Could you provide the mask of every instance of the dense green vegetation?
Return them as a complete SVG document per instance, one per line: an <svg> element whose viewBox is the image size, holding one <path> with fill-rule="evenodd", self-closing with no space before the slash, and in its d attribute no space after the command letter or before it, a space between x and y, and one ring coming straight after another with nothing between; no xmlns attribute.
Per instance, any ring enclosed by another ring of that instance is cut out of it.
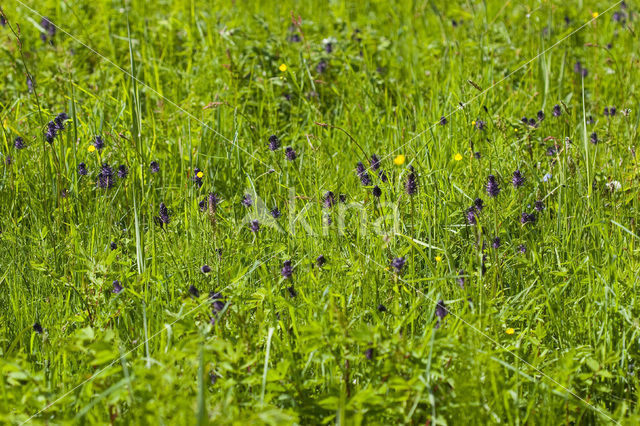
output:
<svg viewBox="0 0 640 426"><path fill-rule="evenodd" d="M636 2L529 0L523 2L483 1L242 2L166 1L7 0L2 3L0 121L0 422L131 424L598 424L637 424L640 351L638 277L640 270L638 160L638 15Z"/></svg>

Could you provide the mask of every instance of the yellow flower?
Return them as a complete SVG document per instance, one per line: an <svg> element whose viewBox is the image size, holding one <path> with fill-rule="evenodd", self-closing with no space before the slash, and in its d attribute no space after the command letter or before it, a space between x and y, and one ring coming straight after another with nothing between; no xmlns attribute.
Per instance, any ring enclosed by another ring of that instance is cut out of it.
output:
<svg viewBox="0 0 640 426"><path fill-rule="evenodd" d="M198 179L199 178L202 178L204 175L205 174L201 171L200 170L197 174Z"/></svg>
<svg viewBox="0 0 640 426"><path fill-rule="evenodd" d="M592 16L595 20L599 15L599 14L597 11L592 13Z"/></svg>
<svg viewBox="0 0 640 426"><path fill-rule="evenodd" d="M94 152L96 149L97 148L93 145L89 145L88 149L87 147L88 151L89 152Z"/></svg>
<svg viewBox="0 0 640 426"><path fill-rule="evenodd" d="M506 334L511 335L513 335L515 331L513 328L508 328L505 330Z"/></svg>
<svg viewBox="0 0 640 426"><path fill-rule="evenodd" d="M406 157L405 159L405 155L401 154L394 158L394 164L396 165L400 165L404 164Z"/></svg>
<svg viewBox="0 0 640 426"><path fill-rule="evenodd" d="M284 63L280 65L279 68L280 71L283 72L287 71L288 68L286 64L284 64Z"/></svg>
<svg viewBox="0 0 640 426"><path fill-rule="evenodd" d="M514 132L518 132L518 128L514 128Z"/></svg>
<svg viewBox="0 0 640 426"><path fill-rule="evenodd" d="M471 123L472 126L475 126L476 122L474 119Z"/></svg>
<svg viewBox="0 0 640 426"><path fill-rule="evenodd" d="M460 161L464 158L463 157L460 153L456 153L454 157L454 160L456 161Z"/></svg>
<svg viewBox="0 0 640 426"><path fill-rule="evenodd" d="M438 263L442 261L442 257L439 255L438 254L435 258L436 262L438 262Z"/></svg>

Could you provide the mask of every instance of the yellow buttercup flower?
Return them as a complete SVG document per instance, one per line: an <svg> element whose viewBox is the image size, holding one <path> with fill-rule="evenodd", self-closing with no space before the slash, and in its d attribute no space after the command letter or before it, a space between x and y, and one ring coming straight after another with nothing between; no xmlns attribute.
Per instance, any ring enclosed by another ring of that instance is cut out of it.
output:
<svg viewBox="0 0 640 426"><path fill-rule="evenodd" d="M512 328L508 328L505 330L506 334L511 335L513 335L515 332L516 331Z"/></svg>
<svg viewBox="0 0 640 426"><path fill-rule="evenodd" d="M442 257L439 255L435 257L436 262L438 262L438 263L442 261Z"/></svg>
<svg viewBox="0 0 640 426"><path fill-rule="evenodd" d="M200 170L197 174L198 179L199 178L202 178L204 175L205 174L201 171Z"/></svg>
<svg viewBox="0 0 640 426"><path fill-rule="evenodd" d="M96 149L97 148L93 145L89 145L88 149L87 147L88 151L89 152L94 152Z"/></svg>
<svg viewBox="0 0 640 426"><path fill-rule="evenodd" d="M471 123L472 126L475 126L476 122L474 119Z"/></svg>
<svg viewBox="0 0 640 426"><path fill-rule="evenodd" d="M288 68L286 64L284 64L284 63L280 65L279 68L280 71L283 72L287 71Z"/></svg>
<svg viewBox="0 0 640 426"><path fill-rule="evenodd" d="M464 158L463 157L460 153L456 153L454 157L454 160L456 161L460 161Z"/></svg>
<svg viewBox="0 0 640 426"><path fill-rule="evenodd" d="M405 163L405 155L401 154L394 158L394 164L397 165L401 165Z"/></svg>
<svg viewBox="0 0 640 426"><path fill-rule="evenodd" d="M592 15L592 16L595 20L599 15L599 13L597 12L593 12Z"/></svg>

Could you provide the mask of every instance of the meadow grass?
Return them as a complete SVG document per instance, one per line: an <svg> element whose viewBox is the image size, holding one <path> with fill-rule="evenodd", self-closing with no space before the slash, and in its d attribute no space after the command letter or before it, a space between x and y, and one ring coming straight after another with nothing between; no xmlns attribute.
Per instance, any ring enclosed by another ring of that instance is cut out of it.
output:
<svg viewBox="0 0 640 426"><path fill-rule="evenodd" d="M2 423L223 424L638 424L639 345L637 285L639 265L637 129L638 125L638 15L635 1L452 1L270 2L9 0L2 2L0 121L0 401Z"/></svg>

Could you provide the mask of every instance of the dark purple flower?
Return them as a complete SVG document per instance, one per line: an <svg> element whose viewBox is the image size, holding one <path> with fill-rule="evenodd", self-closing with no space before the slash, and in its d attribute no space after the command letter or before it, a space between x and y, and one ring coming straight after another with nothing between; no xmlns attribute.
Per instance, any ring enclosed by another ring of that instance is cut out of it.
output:
<svg viewBox="0 0 640 426"><path fill-rule="evenodd" d="M105 146L105 144L103 138L100 136L96 136L93 144L96 149L96 150L101 151Z"/></svg>
<svg viewBox="0 0 640 426"><path fill-rule="evenodd" d="M337 202L335 198L334 194L332 191L328 191L324 194L323 199L323 204L326 209L329 209L334 206Z"/></svg>
<svg viewBox="0 0 640 426"><path fill-rule="evenodd" d="M372 360L374 356L374 352L373 348L368 348L365 352L365 356L367 360Z"/></svg>
<svg viewBox="0 0 640 426"><path fill-rule="evenodd" d="M162 202L161 201L159 208L159 216L156 218L158 223L161 227L170 223L170 217L167 206Z"/></svg>
<svg viewBox="0 0 640 426"><path fill-rule="evenodd" d="M14 143L14 148L18 150L24 149L25 147L25 145L22 137L19 136L15 138Z"/></svg>
<svg viewBox="0 0 640 426"><path fill-rule="evenodd" d="M199 207L201 212L205 212L207 209L207 201L206 199L202 199L198 204Z"/></svg>
<svg viewBox="0 0 640 426"><path fill-rule="evenodd" d="M117 249L117 245L116 243L112 241L111 243L110 241L110 248L112 251Z"/></svg>
<svg viewBox="0 0 640 426"><path fill-rule="evenodd" d="M82 162L78 164L77 170L79 175L82 176L86 176L88 173L85 163Z"/></svg>
<svg viewBox="0 0 640 426"><path fill-rule="evenodd" d="M468 209L467 208L465 215L467 222L471 225L475 225L477 222L477 215L476 210L472 207Z"/></svg>
<svg viewBox="0 0 640 426"><path fill-rule="evenodd" d="M211 267L205 264L200 268L202 273L206 274L210 272L211 272Z"/></svg>
<svg viewBox="0 0 640 426"><path fill-rule="evenodd" d="M54 121L50 121L47 125L47 130L45 133L45 139L48 143L52 144L57 134L57 126Z"/></svg>
<svg viewBox="0 0 640 426"><path fill-rule="evenodd" d="M408 195L412 196L416 194L418 190L418 184L415 172L412 167L410 170L411 170L407 177L407 179L405 183L405 190Z"/></svg>
<svg viewBox="0 0 640 426"><path fill-rule="evenodd" d="M33 325L33 329L36 333L41 334L43 333L43 329L40 323L39 322L35 322Z"/></svg>
<svg viewBox="0 0 640 426"><path fill-rule="evenodd" d="M378 157L374 154L373 156L372 154L370 161L371 169L374 171L378 170L380 166L380 161Z"/></svg>
<svg viewBox="0 0 640 426"><path fill-rule="evenodd" d="M397 257L392 260L391 265L398 273L402 270L406 262L404 257Z"/></svg>
<svg viewBox="0 0 640 426"><path fill-rule="evenodd" d="M123 290L123 288L121 284L118 280L114 280L112 284L113 288L112 293L118 294L119 293Z"/></svg>
<svg viewBox="0 0 640 426"><path fill-rule="evenodd" d="M347 195L345 194L341 194L340 193L339 198L340 203L345 204L347 199Z"/></svg>
<svg viewBox="0 0 640 426"><path fill-rule="evenodd" d="M356 170L357 174L361 181L362 185L366 186L370 186L372 183L371 178L362 162L358 162L357 165Z"/></svg>
<svg viewBox="0 0 640 426"><path fill-rule="evenodd" d="M612 16L612 20L616 22L620 22L623 21L624 16L622 12L618 11L615 11Z"/></svg>
<svg viewBox="0 0 640 426"><path fill-rule="evenodd" d="M103 163L101 167L100 172L98 176L97 186L101 188L106 189L113 187L115 180L113 171L111 167L107 163Z"/></svg>
<svg viewBox="0 0 640 426"><path fill-rule="evenodd" d="M272 151L274 151L280 148L280 141L276 135L271 135L269 138L269 149Z"/></svg>
<svg viewBox="0 0 640 426"><path fill-rule="evenodd" d="M12 157L7 155L5 158L5 163L8 167L9 166L11 165L13 160L12 161Z"/></svg>
<svg viewBox="0 0 640 426"><path fill-rule="evenodd" d="M293 269L291 260L286 260L283 264L283 266L281 270L281 275L286 279L291 279L293 273Z"/></svg>
<svg viewBox="0 0 640 426"><path fill-rule="evenodd" d="M387 308L382 304L379 304L377 308L378 311L381 312L387 312Z"/></svg>
<svg viewBox="0 0 640 426"><path fill-rule="evenodd" d="M288 161L293 161L297 158L297 154L295 150L291 147L286 147L285 150L285 154Z"/></svg>
<svg viewBox="0 0 640 426"><path fill-rule="evenodd" d="M558 117L562 115L562 110L560 106L561 105L556 104L553 108L552 113L554 117Z"/></svg>
<svg viewBox="0 0 640 426"><path fill-rule="evenodd" d="M547 147L546 154L548 156L555 156L558 152L558 150L556 146L554 145Z"/></svg>
<svg viewBox="0 0 640 426"><path fill-rule="evenodd" d="M612 106L609 109L610 115L611 117L615 116L617 111L616 107Z"/></svg>
<svg viewBox="0 0 640 426"><path fill-rule="evenodd" d="M123 179L125 179L128 175L129 172L126 166L124 165L120 165L118 168L117 174L118 178Z"/></svg>
<svg viewBox="0 0 640 426"><path fill-rule="evenodd" d="M520 244L517 249L518 252L522 254L525 254L527 249L526 250L526 246L524 244Z"/></svg>
<svg viewBox="0 0 640 426"><path fill-rule="evenodd" d="M492 246L494 249L498 249L501 245L501 241L500 237L495 237L492 242Z"/></svg>
<svg viewBox="0 0 640 426"><path fill-rule="evenodd" d="M209 211L212 215L216 212L218 204L219 204L220 200L214 193L210 192L208 196L208 205Z"/></svg>
<svg viewBox="0 0 640 426"><path fill-rule="evenodd" d="M484 204L482 199L478 197L474 200L473 209L474 207L477 211L481 211L484 207Z"/></svg>
<svg viewBox="0 0 640 426"><path fill-rule="evenodd" d="M534 207L536 211L540 211L544 210L545 207L543 201L538 201L540 200L536 201L535 200Z"/></svg>
<svg viewBox="0 0 640 426"><path fill-rule="evenodd" d="M512 184L514 188L518 188L524 185L525 179L519 169L515 171L514 170L512 180Z"/></svg>
<svg viewBox="0 0 640 426"><path fill-rule="evenodd" d="M41 41L46 42L48 38L51 44L53 42L53 38L56 33L56 26L51 22L49 18L43 17L41 21L40 25L44 31L40 35Z"/></svg>
<svg viewBox="0 0 640 426"><path fill-rule="evenodd" d="M594 131L590 136L590 142L593 144L597 144L599 142L596 131L595 133Z"/></svg>
<svg viewBox="0 0 640 426"><path fill-rule="evenodd" d="M535 119L534 118L530 118L532 119L529 119L528 125L531 127L536 128L538 127L538 125Z"/></svg>
<svg viewBox="0 0 640 426"><path fill-rule="evenodd" d="M294 288L295 287L291 286L287 288L289 295L291 298L295 298L296 297L298 293L297 292Z"/></svg>
<svg viewBox="0 0 640 426"><path fill-rule="evenodd" d="M150 164L150 169L151 173L157 173L160 171L160 167L158 162L156 161L152 161Z"/></svg>
<svg viewBox="0 0 640 426"><path fill-rule="evenodd" d="M388 182L388 178L384 170L380 169L378 172L378 175L381 181L384 183Z"/></svg>
<svg viewBox="0 0 640 426"><path fill-rule="evenodd" d="M374 197L379 198L381 198L380 197L382 193L380 188L376 184L372 190L372 193Z"/></svg>
<svg viewBox="0 0 640 426"><path fill-rule="evenodd" d="M537 117L538 121L543 121L545 118L545 113L541 110L537 112Z"/></svg>
<svg viewBox="0 0 640 426"><path fill-rule="evenodd" d="M6 17L5 19L4 15L0 15L0 26L3 26L3 28L6 24Z"/></svg>
<svg viewBox="0 0 640 426"><path fill-rule="evenodd" d="M328 66L328 65L327 61L323 60L321 60L316 67L316 70L318 74L322 74L327 70Z"/></svg>
<svg viewBox="0 0 640 426"><path fill-rule="evenodd" d="M188 290L192 297L198 298L200 296L200 292L199 291L194 285L190 285L189 289Z"/></svg>
<svg viewBox="0 0 640 426"><path fill-rule="evenodd" d="M528 125L528 118L526 117L522 117L521 120L522 123L526 125L527 123Z"/></svg>
<svg viewBox="0 0 640 426"><path fill-rule="evenodd" d="M475 128L478 130L484 130L486 126L486 122L482 120L477 120L475 123Z"/></svg>
<svg viewBox="0 0 640 426"><path fill-rule="evenodd" d="M439 123L439 124L443 126L447 124L448 122L446 117L445 116L441 116Z"/></svg>
<svg viewBox="0 0 640 426"><path fill-rule="evenodd" d="M260 229L260 225L258 220L252 220L249 224L249 228L251 231L252 232L257 233Z"/></svg>
<svg viewBox="0 0 640 426"><path fill-rule="evenodd" d="M218 376L213 370L209 372L210 381L211 385L215 385L217 381L218 377Z"/></svg>
<svg viewBox="0 0 640 426"><path fill-rule="evenodd" d="M607 116L608 118L609 114L609 109L608 107L604 107L604 116Z"/></svg>
<svg viewBox="0 0 640 426"><path fill-rule="evenodd" d="M574 65L574 72L577 74L581 74L583 69L582 65L580 61L577 61Z"/></svg>
<svg viewBox="0 0 640 426"><path fill-rule="evenodd" d="M438 319L437 323L436 328L439 328L440 325L442 320L448 315L448 310L443 300L439 300L436 305L435 314Z"/></svg>
<svg viewBox="0 0 640 426"><path fill-rule="evenodd" d="M520 221L523 225L530 223L535 223L536 219L536 217L534 213L529 214L529 213L524 212L521 214Z"/></svg>
<svg viewBox="0 0 640 426"><path fill-rule="evenodd" d="M65 121L69 120L69 116L64 112L62 112L58 114L54 120L58 130L64 130L64 125Z"/></svg>
<svg viewBox="0 0 640 426"><path fill-rule="evenodd" d="M494 175L489 175L486 187L486 190L489 196L494 197L495 197L499 194L500 190L499 185Z"/></svg>
<svg viewBox="0 0 640 426"><path fill-rule="evenodd" d="M316 265L320 268L325 265L326 261L326 258L323 256L325 255L319 255L316 260Z"/></svg>
<svg viewBox="0 0 640 426"><path fill-rule="evenodd" d="M270 211L270 215L275 219L277 219L281 217L281 213L277 206L274 206L272 210Z"/></svg>
<svg viewBox="0 0 640 426"><path fill-rule="evenodd" d="M241 202L241 204L245 206L246 207L250 207L253 205L253 201L251 195L249 194L245 194Z"/></svg>

